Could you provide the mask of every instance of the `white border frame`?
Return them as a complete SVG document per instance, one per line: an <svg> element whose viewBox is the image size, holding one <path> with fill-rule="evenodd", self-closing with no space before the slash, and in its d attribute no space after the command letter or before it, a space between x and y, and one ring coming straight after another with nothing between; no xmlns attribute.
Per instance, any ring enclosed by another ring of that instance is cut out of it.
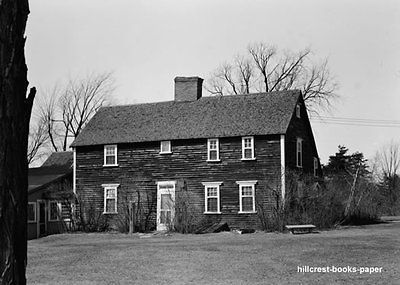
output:
<svg viewBox="0 0 400 285"><path fill-rule="evenodd" d="M296 140L296 167L302 168L303 166L303 139L302 139L298 137ZM298 155L300 151L300 160L302 161L299 161L299 159ZM300 150L299 147L299 142L300 144ZM300 162L302 163L299 163Z"/></svg>
<svg viewBox="0 0 400 285"><path fill-rule="evenodd" d="M116 144L112 144L114 145L104 145L104 161L103 166L105 167L114 166L118 166L118 159L117 161L118 153L118 148ZM114 153L115 163L113 164L106 164L106 148L108 147L114 147L115 155Z"/></svg>
<svg viewBox="0 0 400 285"><path fill-rule="evenodd" d="M255 186L257 184L257 180L251 180L247 181L236 181L236 182L239 186L239 212L237 213L244 214L250 214L257 213L255 205L256 194L255 191L256 191ZM251 211L242 211L242 198L245 197L251 197L247 195L245 196L242 195L242 187L250 187L248 186L252 187L252 192L253 192L252 196L253 200L253 210Z"/></svg>
<svg viewBox="0 0 400 285"><path fill-rule="evenodd" d="M174 204L171 211L171 220L172 224L174 222L175 214L175 199L176 185L176 181L158 181L157 184L157 202L156 223L156 227L157 231L163 231L168 230L168 225L166 224L161 224L161 194L165 194L166 193L170 194ZM161 188L159 187L165 185L173 185L172 189L168 192L164 191L164 189L159 189Z"/></svg>
<svg viewBox="0 0 400 285"><path fill-rule="evenodd" d="M219 139L217 138L211 138L207 140L207 162L220 162L220 154ZM213 159L213 161L210 157L210 151L214 151L216 150L217 152L217 159ZM210 149L211 141L216 141L216 149Z"/></svg>
<svg viewBox="0 0 400 285"><path fill-rule="evenodd" d="M222 183L224 182L202 182L202 184L204 187L204 199L205 205L204 210L205 208L204 214L221 214L220 196L220 185L224 184ZM208 211L208 207L207 200L209 198L215 198L214 196L208 197L207 194L207 188L210 187L217 187L217 212L212 212Z"/></svg>
<svg viewBox="0 0 400 285"><path fill-rule="evenodd" d="M172 149L171 142L170 140L166 140L164 141L160 141L160 150L159 154L172 154L172 150L170 149ZM167 142L168 144L168 149L167 151L163 151L162 146L163 142Z"/></svg>
<svg viewBox="0 0 400 285"><path fill-rule="evenodd" d="M254 142L254 136L245 136L247 137L242 137L242 156L241 160L255 160ZM252 157L250 158L245 158L245 149L251 149L252 153ZM251 148L245 147L245 140L247 139L251 139Z"/></svg>
<svg viewBox="0 0 400 285"><path fill-rule="evenodd" d="M103 214L118 214L118 207L117 209L118 203L117 204L118 198L118 187L121 185L119 184L102 184L101 186L103 187L104 195L104 203ZM115 189L115 212L106 212L106 189Z"/></svg>

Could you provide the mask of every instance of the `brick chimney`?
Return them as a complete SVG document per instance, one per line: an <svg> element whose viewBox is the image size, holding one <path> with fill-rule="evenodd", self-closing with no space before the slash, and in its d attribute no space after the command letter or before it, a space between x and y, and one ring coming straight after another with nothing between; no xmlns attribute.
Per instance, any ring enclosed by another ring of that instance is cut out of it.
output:
<svg viewBox="0 0 400 285"><path fill-rule="evenodd" d="M194 101L200 99L202 96L202 87L203 79L199 77L176 77L175 80L175 101Z"/></svg>

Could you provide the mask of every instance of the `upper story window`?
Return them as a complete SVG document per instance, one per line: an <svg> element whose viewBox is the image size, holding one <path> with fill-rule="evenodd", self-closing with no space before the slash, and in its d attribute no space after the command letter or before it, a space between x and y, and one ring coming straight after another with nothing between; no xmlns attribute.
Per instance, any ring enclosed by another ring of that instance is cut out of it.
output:
<svg viewBox="0 0 400 285"><path fill-rule="evenodd" d="M302 155L302 140L301 138L297 138L296 145L296 165L297 167L301 167L303 166Z"/></svg>
<svg viewBox="0 0 400 285"><path fill-rule="evenodd" d="M254 213L256 212L255 205L255 184L258 182L255 180L251 181L236 181L236 182L239 186L239 213Z"/></svg>
<svg viewBox="0 0 400 285"><path fill-rule="evenodd" d="M250 136L252 137L242 137L242 160L253 160L255 159L254 154L254 137Z"/></svg>
<svg viewBox="0 0 400 285"><path fill-rule="evenodd" d="M318 169L319 167L318 158L314 157L314 176L317 177L318 175Z"/></svg>
<svg viewBox="0 0 400 285"><path fill-rule="evenodd" d="M205 183L201 183L205 186L205 213L220 214L220 186L223 182L203 182Z"/></svg>
<svg viewBox="0 0 400 285"><path fill-rule="evenodd" d="M28 222L36 222L36 202L28 202L28 207L27 214Z"/></svg>
<svg viewBox="0 0 400 285"><path fill-rule="evenodd" d="M105 145L104 148L104 166L117 166L117 145Z"/></svg>
<svg viewBox="0 0 400 285"><path fill-rule="evenodd" d="M50 201L49 204L49 221L56 221L60 220L61 214L61 203L54 201Z"/></svg>
<svg viewBox="0 0 400 285"><path fill-rule="evenodd" d="M103 184L102 187L104 187L104 214L112 214L117 213L117 189L119 185L120 184Z"/></svg>
<svg viewBox="0 0 400 285"><path fill-rule="evenodd" d="M296 106L296 116L297 118L301 118L301 106L302 105L298 104Z"/></svg>
<svg viewBox="0 0 400 285"><path fill-rule="evenodd" d="M161 141L160 146L160 154L169 154L173 153L171 151L171 141Z"/></svg>
<svg viewBox="0 0 400 285"><path fill-rule="evenodd" d="M208 147L208 154L207 161L220 161L219 154L219 139L208 139L207 145Z"/></svg>

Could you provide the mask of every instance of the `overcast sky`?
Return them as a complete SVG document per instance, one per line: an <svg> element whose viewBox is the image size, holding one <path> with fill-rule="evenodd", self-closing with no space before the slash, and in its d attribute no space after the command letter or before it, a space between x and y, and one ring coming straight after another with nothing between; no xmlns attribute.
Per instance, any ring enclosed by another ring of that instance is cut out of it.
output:
<svg viewBox="0 0 400 285"><path fill-rule="evenodd" d="M275 45L279 48L297 51L310 46L316 57L329 59L329 67L339 84L340 101L334 103L334 108L328 116L382 120L394 120L400 122L400 1L343 0L339 1L304 0L300 1L234 0L172 0L113 0L38 0L29 2L31 13L28 20L26 53L30 85L38 86L39 90L51 88L55 83L92 72L114 71L117 87L114 95L118 103L136 103L172 100L174 91L173 80L175 76L198 76L205 78L222 62L245 50L249 43L261 41ZM314 123L312 125L322 164L326 162L329 155L335 153L339 144L347 146L351 152L360 151L368 158L372 158L376 150L387 141L400 139L400 127L392 128Z"/></svg>

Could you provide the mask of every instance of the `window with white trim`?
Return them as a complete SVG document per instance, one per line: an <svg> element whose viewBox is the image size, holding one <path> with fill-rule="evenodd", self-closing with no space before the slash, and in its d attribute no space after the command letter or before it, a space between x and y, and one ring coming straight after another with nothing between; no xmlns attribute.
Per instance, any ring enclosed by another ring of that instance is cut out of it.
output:
<svg viewBox="0 0 400 285"><path fill-rule="evenodd" d="M117 212L117 189L119 185L120 184L103 184L104 190L104 214L116 214Z"/></svg>
<svg viewBox="0 0 400 285"><path fill-rule="evenodd" d="M205 186L205 212L203 213L209 214L207 213L216 214L220 214L220 186L223 182L205 182L201 183Z"/></svg>
<svg viewBox="0 0 400 285"><path fill-rule="evenodd" d="M296 106L296 116L297 118L301 118L301 106L302 105L298 104Z"/></svg>
<svg viewBox="0 0 400 285"><path fill-rule="evenodd" d="M219 154L219 139L208 139L207 145L208 147L208 155L207 160L210 161L220 161Z"/></svg>
<svg viewBox="0 0 400 285"><path fill-rule="evenodd" d="M302 140L301 138L297 138L296 145L296 165L297 167L301 167L303 166L302 155Z"/></svg>
<svg viewBox="0 0 400 285"><path fill-rule="evenodd" d="M28 202L28 207L27 214L28 222L36 222L36 202Z"/></svg>
<svg viewBox="0 0 400 285"><path fill-rule="evenodd" d="M256 179L251 181L236 181L236 182L239 186L239 213L254 213L256 212L255 205L255 184L257 183Z"/></svg>
<svg viewBox="0 0 400 285"><path fill-rule="evenodd" d="M254 154L254 137L250 136L252 137L242 137L242 160L253 160L255 159Z"/></svg>
<svg viewBox="0 0 400 285"><path fill-rule="evenodd" d="M171 141L161 141L160 144L160 154L169 154L173 153L171 151Z"/></svg>
<svg viewBox="0 0 400 285"><path fill-rule="evenodd" d="M50 201L49 204L49 221L56 221L60 220L61 212L61 203L60 203L56 201Z"/></svg>
<svg viewBox="0 0 400 285"><path fill-rule="evenodd" d="M318 158L314 157L314 176L317 177L318 175L318 169L319 167Z"/></svg>
<svg viewBox="0 0 400 285"><path fill-rule="evenodd" d="M104 166L117 166L117 145L105 145L104 148Z"/></svg>

